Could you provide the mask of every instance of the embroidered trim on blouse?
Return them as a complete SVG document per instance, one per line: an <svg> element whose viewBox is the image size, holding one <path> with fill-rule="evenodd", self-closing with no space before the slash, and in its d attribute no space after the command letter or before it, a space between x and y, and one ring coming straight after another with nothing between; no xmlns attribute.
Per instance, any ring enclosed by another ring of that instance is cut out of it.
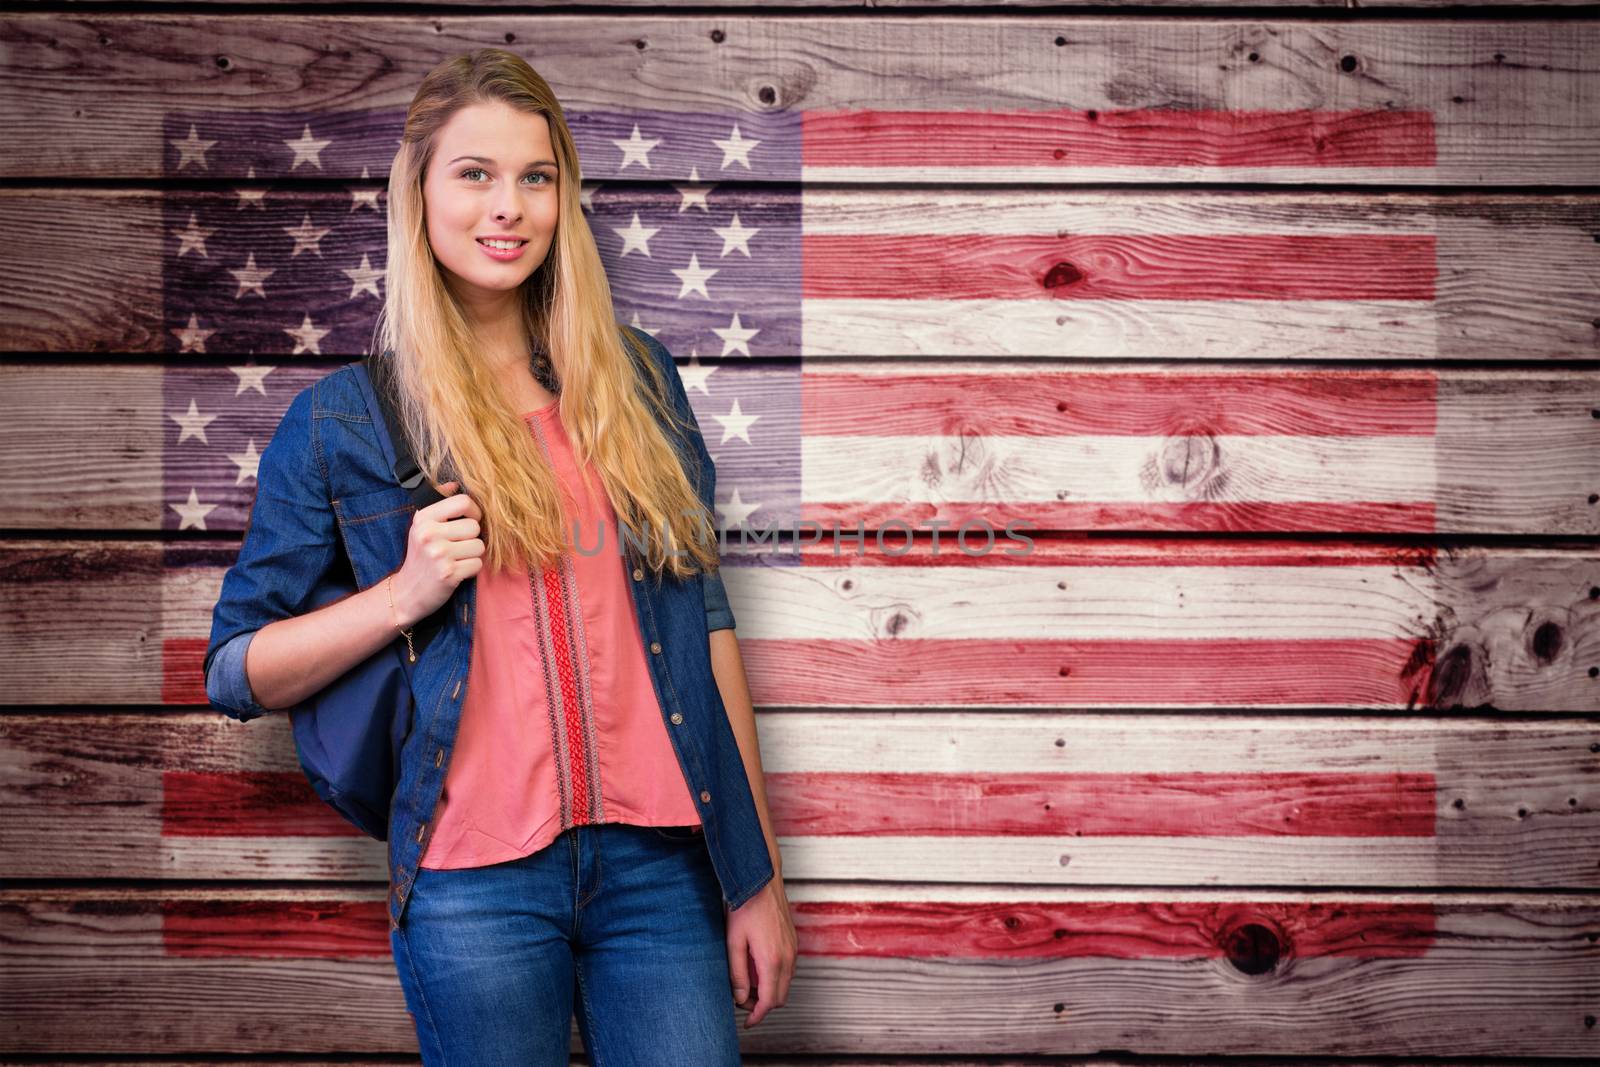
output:
<svg viewBox="0 0 1600 1067"><path fill-rule="evenodd" d="M555 567L530 569L529 580L537 645L543 670L547 710L555 758L562 829L605 820L595 733L595 711L588 652L574 567L570 556L564 553ZM528 421L540 446L548 458L551 454L537 418Z"/></svg>

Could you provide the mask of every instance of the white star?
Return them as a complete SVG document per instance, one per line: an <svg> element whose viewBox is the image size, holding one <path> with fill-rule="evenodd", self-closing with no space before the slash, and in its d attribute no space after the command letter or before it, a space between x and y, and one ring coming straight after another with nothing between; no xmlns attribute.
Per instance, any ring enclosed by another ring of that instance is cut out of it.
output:
<svg viewBox="0 0 1600 1067"><path fill-rule="evenodd" d="M294 238L295 245L291 253L291 258L297 257L302 251L308 248L320 255L320 239L330 232L330 228L317 229L312 224L309 214L304 214L302 223L296 228L283 227L284 231Z"/></svg>
<svg viewBox="0 0 1600 1067"><path fill-rule="evenodd" d="M204 240L216 231L212 228L203 228L199 226L196 213L191 211L187 226L181 230L173 230L172 233L180 239L180 246L176 254L180 258L191 250L195 250L204 258L208 258Z"/></svg>
<svg viewBox="0 0 1600 1067"><path fill-rule="evenodd" d="M258 479L259 455L252 437L248 442L246 452L239 454L230 454L228 458L239 467L235 484L242 484L247 478L253 480Z"/></svg>
<svg viewBox="0 0 1600 1067"><path fill-rule="evenodd" d="M581 183L579 194L581 208L592 212L594 210L593 199L593 195L601 186L596 183Z"/></svg>
<svg viewBox="0 0 1600 1067"><path fill-rule="evenodd" d="M690 183L674 183L674 187L683 197L678 211L681 213L691 206L697 206L703 211L709 213L707 198L710 191L715 188L715 183L701 183L697 171L697 167L691 167Z"/></svg>
<svg viewBox="0 0 1600 1067"><path fill-rule="evenodd" d="M267 375L277 368L271 365L253 365L233 366L228 368L238 376L239 380L235 396L242 394L247 388L255 390L265 396L266 392L264 382Z"/></svg>
<svg viewBox="0 0 1600 1067"><path fill-rule="evenodd" d="M321 170L320 151L331 143L331 139L318 140L314 139L307 123L301 138L297 140L284 140L283 142L295 155L290 167L291 172L302 163L312 164Z"/></svg>
<svg viewBox="0 0 1600 1067"><path fill-rule="evenodd" d="M180 170L191 162L204 169L209 166L205 156L206 151L218 142L199 140L196 127L192 124L187 138L182 140L168 140L170 144L179 151L179 159L175 169Z"/></svg>
<svg viewBox="0 0 1600 1067"><path fill-rule="evenodd" d="M749 249L749 239L760 232L760 228L744 228L740 222L737 212L734 213L731 227L713 227L714 232L724 239L724 245L721 255L725 256L736 247L748 257L752 256Z"/></svg>
<svg viewBox="0 0 1600 1067"><path fill-rule="evenodd" d="M349 211L353 212L363 207L369 207L375 212L382 213L378 201L383 189L379 187L358 188L354 187L346 187L352 199ZM361 175L362 181L370 180L370 172L368 167L364 166Z"/></svg>
<svg viewBox="0 0 1600 1067"><path fill-rule="evenodd" d="M246 266L242 269L229 271L240 284L235 296L236 300L240 299L247 290L253 290L265 300L266 297L262 283L276 270L270 269L258 269L255 263L253 252L248 254Z"/></svg>
<svg viewBox="0 0 1600 1067"><path fill-rule="evenodd" d="M630 324L632 327L646 333L654 338L659 332L659 327L655 329L649 329L642 326L637 310L633 314Z"/></svg>
<svg viewBox="0 0 1600 1067"><path fill-rule="evenodd" d="M639 163L647 169L651 169L647 153L662 142L659 138L646 140L641 137L639 126L635 124L629 139L613 139L612 143L623 152L624 158L618 169L624 169L631 163Z"/></svg>
<svg viewBox="0 0 1600 1067"><path fill-rule="evenodd" d="M383 275L384 271L375 269L371 266L369 254L364 253L359 268L341 270L352 280L352 289L348 299L354 299L361 291L369 292L377 299L382 300L377 282Z"/></svg>
<svg viewBox="0 0 1600 1067"><path fill-rule="evenodd" d="M743 502L738 487L734 486L727 504L719 503L715 505L722 520L723 528L732 530L737 529L745 524L752 513L762 507L760 503L747 504Z"/></svg>
<svg viewBox="0 0 1600 1067"><path fill-rule="evenodd" d="M717 367L704 365L699 361L697 349L692 349L687 365L679 368L680 375L685 385L686 390L693 389L709 396L709 390L707 384L709 377L716 371Z"/></svg>
<svg viewBox="0 0 1600 1067"><path fill-rule="evenodd" d="M252 206L259 210L264 210L264 200L267 190L261 187L240 187L235 190L240 202L238 208ZM255 180L253 165L248 168L247 175L248 180Z"/></svg>
<svg viewBox="0 0 1600 1067"><path fill-rule="evenodd" d="M197 437L202 443L209 444L205 431L205 426L219 417L215 415L203 415L199 412L195 400L191 398L188 411L182 415L169 413L169 417L180 425L180 435L177 443L181 443L191 437Z"/></svg>
<svg viewBox="0 0 1600 1067"><path fill-rule="evenodd" d="M300 326L293 329L285 328L285 332L295 339L296 345L292 354L297 355L308 351L315 355L320 355L320 340L329 333L332 329L319 329L315 327L310 316L306 313Z"/></svg>
<svg viewBox="0 0 1600 1067"><path fill-rule="evenodd" d="M738 437L748 444L752 443L749 434L749 427L762 416L756 415L744 415L740 409L739 399L735 397L729 414L712 416L723 426L723 435L718 444L724 444L732 437Z"/></svg>
<svg viewBox="0 0 1600 1067"><path fill-rule="evenodd" d="M201 329L198 324L197 315L191 312L187 325L180 329L176 328L171 330L180 340L181 345L180 352L205 352L205 340L217 330Z"/></svg>
<svg viewBox="0 0 1600 1067"><path fill-rule="evenodd" d="M200 504L195 488L191 488L187 502L183 504L169 504L181 517L179 529L186 529L193 526L203 530L207 529L205 522L205 517L210 511L215 509L218 505Z"/></svg>
<svg viewBox="0 0 1600 1067"><path fill-rule="evenodd" d="M735 122L729 140L713 140L714 145L722 149L724 156L720 169L726 169L731 163L736 161L744 165L747 170L751 169L749 158L750 151L761 142L757 140L747 140L742 137Z"/></svg>
<svg viewBox="0 0 1600 1067"><path fill-rule="evenodd" d="M726 356L737 350L741 350L746 357L751 354L747 343L761 330L742 327L738 313L736 311L728 328L711 328L713 332L724 340L724 349L721 355Z"/></svg>
<svg viewBox="0 0 1600 1067"><path fill-rule="evenodd" d="M704 283L719 270L715 268L703 269L698 263L697 254L692 254L689 266L684 269L672 269L672 273L679 277L682 285L677 299L681 299L694 290L709 299L709 294Z"/></svg>
<svg viewBox="0 0 1600 1067"><path fill-rule="evenodd" d="M625 256L635 250L642 251L647 257L651 255L648 245L649 238L660 232L659 228L643 228L638 215L636 211L632 216L631 225L625 228L612 227L615 232L623 237L624 243L621 255Z"/></svg>

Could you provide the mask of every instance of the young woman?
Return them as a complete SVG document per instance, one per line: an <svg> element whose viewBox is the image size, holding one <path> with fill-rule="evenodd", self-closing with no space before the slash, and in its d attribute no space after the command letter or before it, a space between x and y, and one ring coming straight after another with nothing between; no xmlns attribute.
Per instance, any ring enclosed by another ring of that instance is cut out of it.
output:
<svg viewBox="0 0 1600 1067"><path fill-rule="evenodd" d="M297 704L446 606L445 625L420 653L412 681L416 711L402 756L389 827L391 946L426 1064L567 1064L573 1007L589 1059L598 1066L740 1063L733 1004L751 1007L746 1027L785 1002L797 948L764 790L751 702L710 530L715 474L671 356L647 334L618 326L595 242L580 208L578 153L548 84L514 53L486 48L445 62L427 75L411 103L389 181L387 287L378 329L405 432L423 472L446 497L418 511L386 466L351 367L330 374L296 396L261 460L257 496L239 558L224 580L204 665L213 704L240 720ZM316 585L347 558L362 591L312 611Z"/></svg>

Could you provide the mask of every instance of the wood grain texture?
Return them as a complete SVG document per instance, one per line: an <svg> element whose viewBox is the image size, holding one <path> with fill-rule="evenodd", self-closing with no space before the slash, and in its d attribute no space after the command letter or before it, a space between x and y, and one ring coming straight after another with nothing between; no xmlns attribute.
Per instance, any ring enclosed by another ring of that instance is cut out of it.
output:
<svg viewBox="0 0 1600 1067"><path fill-rule="evenodd" d="M1001 18L807 15L779 19L745 14L605 15L103 15L13 14L0 23L8 60L0 77L0 134L11 147L0 166L4 177L155 177L161 174L167 113L268 110L316 115L402 113L420 77L443 57L485 45L522 47L569 111L659 107L674 112L808 115L906 107L910 84L921 111L1137 115L1141 126L1170 119L1173 109L1200 117L1295 110L1308 116L1409 115L1426 143L1428 164L1323 166L1313 160L1325 146L1316 118L1288 136L1265 126L1253 144L1175 120L1145 148L1161 148L1162 167L1112 166L1127 181L1201 180L1243 148L1231 180L1447 184L1570 184L1587 182L1600 164L1600 119L1592 108L1600 26L1588 21L1174 21L1040 16L1021 12ZM1106 180L1102 164L1126 139L1091 129L1087 143L1075 134L1071 152L1088 151L1087 166L1040 157L1048 165L1020 168L1017 181ZM941 184L984 179L971 171L926 165L908 170ZM1311 165L1251 166L1286 146L1306 155ZM850 175L857 181L905 180L906 168Z"/></svg>
<svg viewBox="0 0 1600 1067"><path fill-rule="evenodd" d="M1150 363L1052 364L949 360L920 364L863 360L807 362L798 384L769 365L717 360L711 381L742 396L745 410L769 415L796 404L800 456L786 457L779 437L758 435L750 447L755 475L738 481L746 500L775 502L748 522L754 528L800 520L879 529L898 523L1028 521L1038 530L1309 534L1324 533L1586 535L1600 534L1600 417L1600 372L1578 369L1327 369ZM14 460L0 470L0 528L117 531L176 529L176 505L193 489L211 510L200 529L217 534L243 530L256 492L254 471L215 462L226 430L264 449L292 396L334 367L310 360L271 365L260 410L237 403L241 380L231 367L84 363L0 365L0 451ZM719 453L717 422L727 406L696 389L690 399ZM216 446L182 435L179 419L196 398ZM800 468L800 499L785 504L784 466Z"/></svg>
<svg viewBox="0 0 1600 1067"><path fill-rule="evenodd" d="M1470 717L1100 714L1072 711L1013 713L764 710L758 715L771 809L789 880L1068 885L1322 885L1560 889L1600 886L1593 858L1600 839L1600 814L1580 782L1596 771L1600 720L1510 721ZM158 714L54 712L0 717L0 792L12 817L0 823L0 869L19 879L107 878L384 880L383 844L363 837L321 804L300 772L286 715L240 724L214 712L172 710Z"/></svg>
<svg viewBox="0 0 1600 1067"><path fill-rule="evenodd" d="M980 565L946 546L943 559L873 552L835 555L832 543L814 546L798 561L764 547L732 548L725 578L755 699L765 705L919 707L1299 707L1570 712L1600 710L1594 676L1600 657L1600 563L1591 549L1469 547L1435 552L1403 546L1256 540L1235 544L1040 538L1020 563L996 556ZM10 608L0 616L0 690L17 704L205 704L200 665L223 573L238 547L220 542L11 541L0 547L0 584Z"/></svg>
<svg viewBox="0 0 1600 1067"><path fill-rule="evenodd" d="M845 885L790 888L801 956L786 1008L740 1036L746 1052L931 1054L957 1048L994 1054L1068 1054L1118 1048L1146 1054L1203 1047L1214 1053L1383 1055L1397 1053L1582 1056L1594 1041L1582 1018L1600 991L1591 936L1600 917L1592 898L1281 891L1240 893ZM399 1052L414 1041L386 949L381 888L107 889L0 889L0 997L16 1020L0 1037L6 1050L163 1053L177 1032L193 1052Z"/></svg>
<svg viewBox="0 0 1600 1067"><path fill-rule="evenodd" d="M1600 207L1593 196L1196 192L882 188L816 189L787 185L739 198L736 208L759 224L763 212L802 214L805 236L798 292L751 291L746 316L802 314L796 355L927 359L1029 357L1297 360L1574 359L1600 355L1600 303L1593 284L1600 271ZM245 242L269 246L306 218L350 215L354 185L341 190L267 187L262 208L236 212L239 190L0 189L0 224L11 237L0 255L0 352L188 354L180 335L192 312L183 281L164 279L163 252L175 263L205 264L205 250L179 238L193 212L222 213ZM616 232L639 204L673 193L667 184L637 185L618 192L609 184L588 218L608 270L624 283L633 269ZM364 291L331 290L283 270L271 283L275 307L288 300L318 323L351 313L374 321L379 303ZM243 299L227 330L204 341L205 354L290 354L297 340ZM374 213L370 247L341 244L321 254L355 269L365 256L381 269L384 255L381 219ZM117 248L113 257L56 255L64 217L89 240ZM228 269L243 265L218 259L202 277L208 286L233 288ZM656 321L661 310L621 296L618 315ZM651 255L685 263L691 250L664 243ZM257 319L268 338L237 331Z"/></svg>
<svg viewBox="0 0 1600 1067"><path fill-rule="evenodd" d="M325 351L260 315L243 330L185 331L196 298L234 290L227 263L176 258L190 210L221 211L247 241L269 242L319 212L361 222L326 253L383 256L379 199L396 125L421 75L443 57L489 44L519 50L546 76L582 133L589 217L625 319L667 322L672 302L613 233L639 204L660 207L692 165L678 141L724 137L732 119L793 155L791 167L710 175L751 226L801 219L794 275L739 294L755 317L799 304L791 349L710 363L712 392L690 390L714 452L740 463L739 441L715 440L719 382L753 382L745 409L804 433L801 486L749 482L771 515L840 521L1027 515L1056 530L1023 559L827 552L734 548L725 555L802 957L788 1005L740 1039L752 1063L1018 1067L1021 1055L1130 1067L1129 1053L1200 1067L1249 1056L1253 1067L1421 1067L1422 1057L1473 1058L1474 1067L1594 1060L1600 999L1599 816L1591 784L1600 758L1600 371L1599 27L1584 0L1438 10L1447 0L1296 3L1153 0L1062 16L1036 0L793 0L785 13L717 0L679 11L641 0L395 11L363 0L326 12L143 8L0 14L0 354L0 700L0 1057L256 1058L415 1062L416 1043L389 957L383 851L319 803L300 771L284 714L243 726L206 707L199 669L216 597L255 489L248 471L293 391L343 362L377 293L276 275L311 321L345 320ZM620 167L594 128L604 112L644 115L670 133L651 169ZM185 166L170 145L191 123L261 142ZM333 139L320 168L294 166L262 118ZM227 407L264 362L276 408ZM174 529L191 481L211 508L197 528ZM688 261L690 238L662 233L653 254ZM218 413L209 457L186 435ZM756 459L790 461L758 433Z"/></svg>

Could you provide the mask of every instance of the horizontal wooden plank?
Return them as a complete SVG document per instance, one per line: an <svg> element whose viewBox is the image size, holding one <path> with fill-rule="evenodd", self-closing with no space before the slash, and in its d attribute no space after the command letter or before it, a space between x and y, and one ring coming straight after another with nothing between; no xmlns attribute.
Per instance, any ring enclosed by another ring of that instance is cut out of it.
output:
<svg viewBox="0 0 1600 1067"><path fill-rule="evenodd" d="M1361 9L1428 9L1444 6L1468 8L1491 7L1552 7L1573 8L1594 6L1596 0L1362 0ZM800 9L812 12L827 10L929 8L929 0L785 0L771 9ZM1238 0L1132 0L1123 4L1110 0L1081 0L1075 7L1115 6L1133 8L1153 7L1216 8L1239 7ZM938 7L959 10L966 8L1010 8L1022 13L1032 8L1059 7L1059 0L939 0ZM1264 0L1254 6L1265 8L1280 7L1308 8L1331 7L1348 9L1348 0ZM589 0L584 6L592 8L660 8L660 0ZM751 0L697 0L696 8L751 9ZM524 0L520 8L572 7L571 0ZM433 0L433 7L466 7L476 5L480 0ZM391 0L342 0L349 7L367 6L378 8ZM298 3L304 0L257 0L258 7ZM130 0L129 6L162 4L166 0Z"/></svg>
<svg viewBox="0 0 1600 1067"><path fill-rule="evenodd" d="M793 552L752 545L729 548L725 578L756 702L770 706L989 707L1283 707L1590 712L1600 708L1593 676L1600 658L1600 554L1593 549L1468 547L1443 551L1394 545L1254 539L1236 542L1034 538L1023 555L920 546L907 556L878 550L869 534L863 546L840 539ZM0 689L12 704L204 704L201 662L224 572L237 553L237 545L186 541L162 544L100 541L11 541L0 544Z"/></svg>
<svg viewBox="0 0 1600 1067"><path fill-rule="evenodd" d="M1600 914L1592 898L1406 894L1153 892L796 884L788 889L801 952L786 1006L740 1036L751 1053L1072 1054L1113 1048L1138 1053L1420 1055L1581 1056L1594 1040L1582 1021L1600 990L1591 936ZM416 1047L390 957L381 889L43 889L0 889L0 996L12 1021L0 1034L0 1048L52 1052L397 1052Z"/></svg>
<svg viewBox="0 0 1600 1067"><path fill-rule="evenodd" d="M688 178L713 137L727 137L734 122L767 149L745 165L727 155L706 157L757 181L809 176L843 181L1191 181L1585 184L1600 166L1600 118L1592 107L1600 26L1584 20L1334 21L1065 17L1019 12L1002 16L811 13L780 19L740 12L651 15L618 13L399 15L11 14L0 25L9 60L0 76L0 133L11 148L0 165L4 177L158 177L165 174L226 173L229 166L197 163L204 141L253 145L232 161L264 178L310 166L308 151L318 138L338 142L318 164L320 176L349 178L386 168L405 106L425 72L446 57L488 43L522 49L554 89L586 148L591 177L640 173L612 143L640 122L646 141L665 131L650 165L651 178ZM930 135L948 147L936 162L922 153ZM306 131L299 155L281 147Z"/></svg>
<svg viewBox="0 0 1600 1067"><path fill-rule="evenodd" d="M741 1060L752 1067L882 1067L881 1059L864 1059L846 1054L793 1057L780 1054L745 1054ZM895 1056L895 1067L1038 1067L1038 1060L985 1056L969 1059L938 1054L927 1056ZM90 1067L121 1067L132 1060L99 1060L77 1056L70 1060L28 1059L24 1061L0 1060L0 1067ZM1437 1061L1420 1059L1340 1057L1340 1067L1437 1067ZM251 1058L252 1067L334 1067L350 1062L342 1057L322 1060L311 1058L276 1059L268 1055ZM1076 1067L1139 1067L1139 1061L1113 1055L1074 1056ZM1202 1055L1180 1056L1164 1057L1165 1067L1215 1067L1215 1059ZM1471 1067L1540 1067L1525 1058L1474 1058ZM416 1067L418 1055L388 1059L366 1055L360 1061L368 1067ZM1301 1067L1304 1059L1292 1057L1251 1056L1251 1067ZM142 1058L136 1061L139 1067L196 1067L193 1059L171 1060ZM1542 1060L1543 1067L1558 1067L1563 1061L1558 1058ZM571 1060L574 1067L589 1062L580 1055Z"/></svg>
<svg viewBox="0 0 1600 1067"><path fill-rule="evenodd" d="M788 879L1063 885L1340 885L1538 889L1600 886L1593 859L1600 821L1584 787L1600 759L1600 720L1512 721L1359 717L1116 715L1078 713L762 712L758 716L769 804ZM212 711L155 714L67 713L0 715L0 794L12 816L0 822L0 868L15 878L112 878L385 880L385 846L362 836L318 800L299 768L287 716L276 714L242 725Z"/></svg>
<svg viewBox="0 0 1600 1067"><path fill-rule="evenodd" d="M991 358L1294 360L1569 359L1594 357L1600 332L1593 280L1600 272L1600 203L1594 196L1166 192L1011 189L813 188L714 184L696 209L672 183L587 184L588 213L621 320L639 322L681 355ZM233 189L0 189L0 221L11 238L0 252L0 351L164 353L303 358L360 355L369 345L383 290L385 198L373 182L336 190L245 184ZM685 288L668 273L695 262L713 272L702 290ZM107 256L61 256L62 244L116 249ZM733 316L755 335L737 345L726 332Z"/></svg>
<svg viewBox="0 0 1600 1067"><path fill-rule="evenodd" d="M1600 508L1590 499L1600 482L1600 371L1572 369L1308 369L1277 366L986 362L793 361L781 364L679 360L718 471L718 525L730 531L788 529L803 521L873 530L1018 522L1036 530L1268 533L1595 535L1600 532ZM13 459L0 473L0 528L92 531L197 530L221 534L244 529L256 493L258 461L295 393L332 371L328 363L216 365L0 364L0 451Z"/></svg>

